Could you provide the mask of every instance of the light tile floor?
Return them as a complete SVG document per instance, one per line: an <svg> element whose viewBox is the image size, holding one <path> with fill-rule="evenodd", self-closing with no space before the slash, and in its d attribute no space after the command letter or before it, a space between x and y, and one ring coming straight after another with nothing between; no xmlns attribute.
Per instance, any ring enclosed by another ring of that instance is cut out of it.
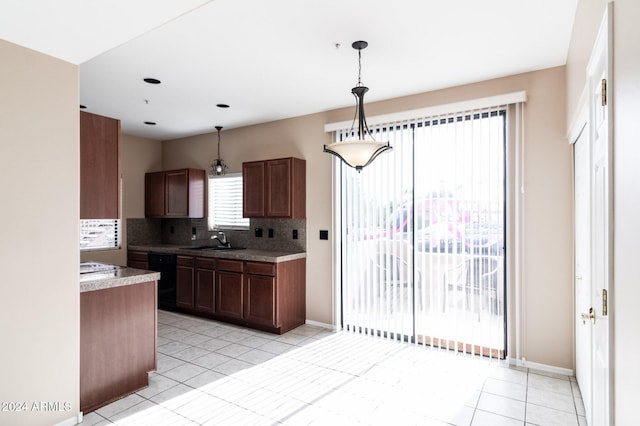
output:
<svg viewBox="0 0 640 426"><path fill-rule="evenodd" d="M504 362L341 332L305 325L281 336L159 310L158 321L158 371L150 375L150 386L85 416L82 425L331 425L586 425L582 400L574 378L507 366Z"/></svg>

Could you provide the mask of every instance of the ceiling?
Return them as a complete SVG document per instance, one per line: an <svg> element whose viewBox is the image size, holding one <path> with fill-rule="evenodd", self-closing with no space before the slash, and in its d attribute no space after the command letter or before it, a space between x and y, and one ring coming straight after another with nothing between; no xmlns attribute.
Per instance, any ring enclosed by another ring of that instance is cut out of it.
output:
<svg viewBox="0 0 640 426"><path fill-rule="evenodd" d="M80 103L87 106L86 111L121 119L123 133L162 140L212 132L217 124L227 129L355 105L350 90L357 82L358 71L357 52L351 48L352 41L367 40L370 46L362 51L362 82L370 88L365 102L382 100L565 64L577 0L323 0L56 0L3 0L0 4L0 38L80 65ZM143 82L147 76L161 80L158 86ZM228 104L231 108L217 108L219 103ZM155 126L145 125L145 121L156 122Z"/></svg>

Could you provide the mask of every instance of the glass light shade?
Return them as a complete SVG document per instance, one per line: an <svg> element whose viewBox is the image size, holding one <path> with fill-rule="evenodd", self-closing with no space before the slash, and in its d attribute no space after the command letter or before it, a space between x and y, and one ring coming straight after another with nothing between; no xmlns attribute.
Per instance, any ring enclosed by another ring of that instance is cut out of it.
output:
<svg viewBox="0 0 640 426"><path fill-rule="evenodd" d="M373 161L378 155L387 150L392 149L388 142L379 142L367 140L355 140L351 141L343 141L337 142L324 146L324 151L337 156L348 165L355 168L359 171Z"/></svg>

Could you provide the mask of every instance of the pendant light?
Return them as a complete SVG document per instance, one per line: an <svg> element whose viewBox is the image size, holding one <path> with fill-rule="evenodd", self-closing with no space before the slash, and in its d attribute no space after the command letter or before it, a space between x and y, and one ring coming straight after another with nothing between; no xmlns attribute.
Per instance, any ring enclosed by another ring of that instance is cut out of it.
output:
<svg viewBox="0 0 640 426"><path fill-rule="evenodd" d="M213 176L221 176L225 174L227 168L226 164L220 155L220 132L223 127L221 126L215 126L218 133L218 146L217 144L218 152L217 158L214 162L210 167L211 170L210 173Z"/></svg>
<svg viewBox="0 0 640 426"><path fill-rule="evenodd" d="M339 141L328 145L324 145L323 151L334 155L338 157L347 165L354 168L359 172L366 166L370 164L377 156L384 152L393 149L388 142L379 142L375 141L367 125L364 113L364 95L369 89L361 83L361 51L369 45L366 41L357 41L352 43L352 47L358 51L358 83L351 91L356 99L356 114L349 134L354 135L354 130L356 119L358 123L357 134L358 140L353 140Z"/></svg>

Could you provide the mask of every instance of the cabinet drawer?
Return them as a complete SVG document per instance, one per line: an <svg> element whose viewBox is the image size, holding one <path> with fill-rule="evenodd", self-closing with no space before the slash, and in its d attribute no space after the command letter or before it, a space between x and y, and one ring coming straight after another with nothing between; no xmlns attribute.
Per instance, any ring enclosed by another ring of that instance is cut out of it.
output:
<svg viewBox="0 0 640 426"><path fill-rule="evenodd" d="M193 267L194 265L194 258L190 256L182 256L178 255L176 261L178 266L184 266Z"/></svg>
<svg viewBox="0 0 640 426"><path fill-rule="evenodd" d="M256 262L251 262L247 261L245 264L245 272L248 274L275 276L276 274L276 263Z"/></svg>
<svg viewBox="0 0 640 426"><path fill-rule="evenodd" d="M127 262L127 266L131 268L139 269L144 270L149 270L148 262L144 261L128 260Z"/></svg>
<svg viewBox="0 0 640 426"><path fill-rule="evenodd" d="M217 263L216 268L218 270L233 272L243 272L243 261L226 259L217 259Z"/></svg>
<svg viewBox="0 0 640 426"><path fill-rule="evenodd" d="M146 262L148 261L148 256L147 252L135 251L128 251L127 254L127 259L131 261Z"/></svg>
<svg viewBox="0 0 640 426"><path fill-rule="evenodd" d="M202 269L209 269L213 270L215 269L216 259L214 258L209 258L200 257L196 258L195 263L196 267Z"/></svg>

